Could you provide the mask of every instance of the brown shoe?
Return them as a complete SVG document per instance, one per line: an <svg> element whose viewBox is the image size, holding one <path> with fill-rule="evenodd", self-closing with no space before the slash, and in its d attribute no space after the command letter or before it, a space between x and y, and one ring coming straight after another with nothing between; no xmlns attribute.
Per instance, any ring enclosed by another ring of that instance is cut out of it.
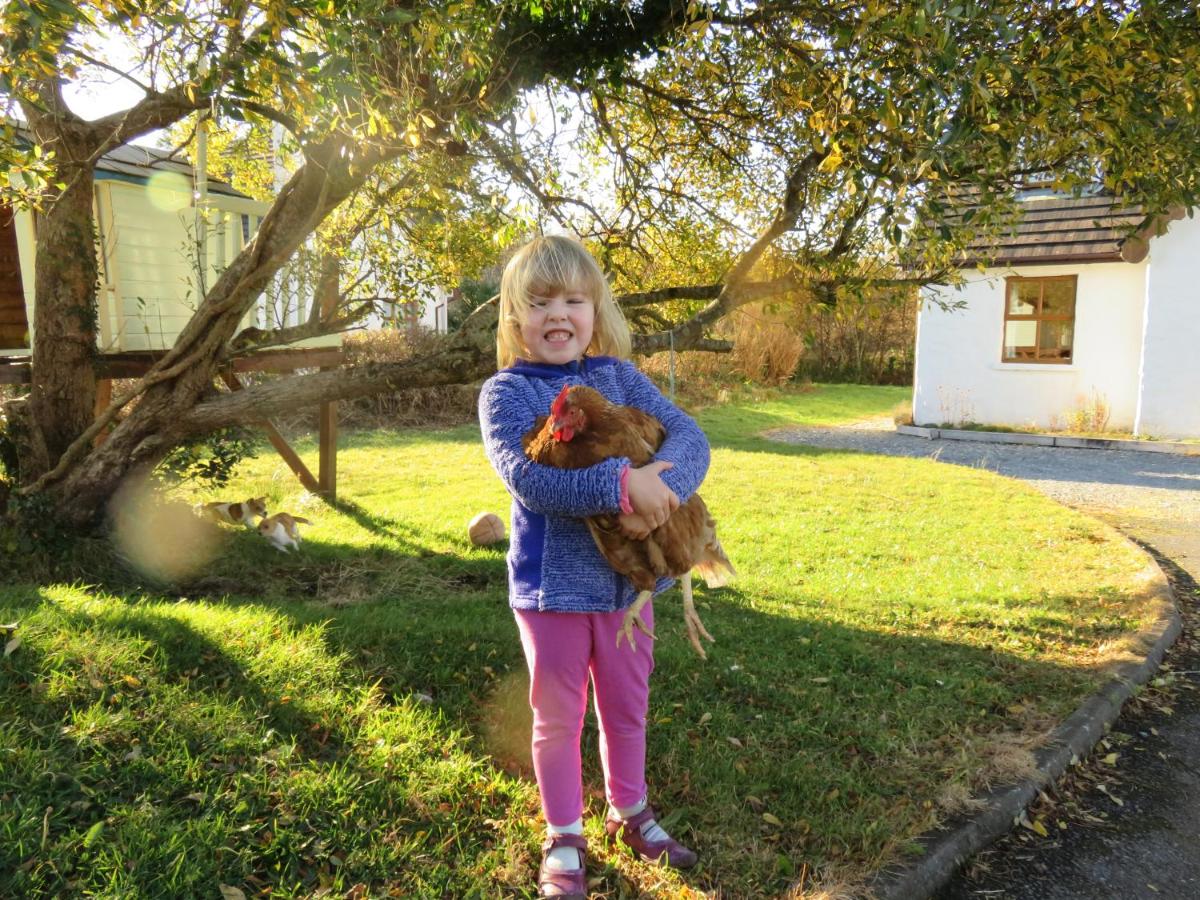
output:
<svg viewBox="0 0 1200 900"><path fill-rule="evenodd" d="M698 861L696 853L672 838L662 841L649 841L642 833L643 828L656 820L656 813L648 805L643 811L623 820L610 815L606 820L605 827L609 842L615 842L618 838L635 852L642 860L678 869L692 868Z"/></svg>
<svg viewBox="0 0 1200 900"><path fill-rule="evenodd" d="M560 900L587 900L586 867L586 840L582 835L568 834L552 834L547 838L542 847L543 857L539 872L538 896L556 898ZM547 865L547 858L550 852L557 847L575 847L580 853L581 865L578 869L566 870L551 869Z"/></svg>

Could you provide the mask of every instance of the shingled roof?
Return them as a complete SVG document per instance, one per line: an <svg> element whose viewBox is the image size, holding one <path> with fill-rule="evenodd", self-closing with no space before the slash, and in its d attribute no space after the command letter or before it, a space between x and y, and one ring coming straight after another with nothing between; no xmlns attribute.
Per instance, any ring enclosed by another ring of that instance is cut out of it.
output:
<svg viewBox="0 0 1200 900"><path fill-rule="evenodd" d="M1079 196L1047 192L1037 192L1019 200L1020 218L1009 230L991 238L982 238L969 245L962 267L978 265L1043 264L1110 261L1138 261L1144 254L1137 255L1145 241L1141 233L1147 224L1147 214L1141 206L1124 204L1120 199L1106 194L1094 194Z"/></svg>
<svg viewBox="0 0 1200 900"><path fill-rule="evenodd" d="M118 146L105 154L96 162L97 173L111 173L119 178L143 182L156 172L169 172L181 175L192 181L194 170L192 164L184 157L175 156L169 151L132 144ZM207 185L209 192L235 197L250 199L247 195L237 190L226 182L208 176Z"/></svg>
<svg viewBox="0 0 1200 900"><path fill-rule="evenodd" d="M125 144L108 151L96 163L97 178L110 178L144 184L156 172L168 172L180 175L192 182L194 175L194 167L188 159L170 151L134 144ZM206 179L208 192L246 199L253 199L248 195L234 188L227 182L210 176ZM17 142L27 145L34 143L33 135L26 126L16 121L0 119L0 125L7 124L14 126Z"/></svg>

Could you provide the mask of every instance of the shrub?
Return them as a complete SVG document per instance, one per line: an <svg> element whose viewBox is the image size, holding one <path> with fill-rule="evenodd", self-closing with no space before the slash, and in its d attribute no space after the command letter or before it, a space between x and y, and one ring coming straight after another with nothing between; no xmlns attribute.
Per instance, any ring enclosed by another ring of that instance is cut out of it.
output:
<svg viewBox="0 0 1200 900"><path fill-rule="evenodd" d="M339 408L339 421L347 427L406 427L420 425L450 426L475 421L480 385L448 385L439 387L418 388L360 398L342 402ZM421 329L384 329L358 332L347 335L343 344L347 364L401 362L436 351L440 336Z"/></svg>

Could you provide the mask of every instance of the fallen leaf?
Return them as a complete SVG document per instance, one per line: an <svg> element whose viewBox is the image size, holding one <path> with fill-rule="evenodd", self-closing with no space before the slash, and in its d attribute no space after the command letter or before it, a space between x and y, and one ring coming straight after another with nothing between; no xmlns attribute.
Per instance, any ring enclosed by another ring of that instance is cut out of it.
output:
<svg viewBox="0 0 1200 900"><path fill-rule="evenodd" d="M755 812L762 812L765 808L764 802L758 797L751 795L747 795L746 801Z"/></svg>
<svg viewBox="0 0 1200 900"><path fill-rule="evenodd" d="M239 888L220 883L219 888L223 900L247 900L244 892Z"/></svg>
<svg viewBox="0 0 1200 900"><path fill-rule="evenodd" d="M730 743L730 744L738 748L743 748L743 743L739 739L735 737L730 736L725 739Z"/></svg>
<svg viewBox="0 0 1200 900"><path fill-rule="evenodd" d="M1120 754L1115 752L1108 754L1102 758L1102 762L1106 765L1112 766L1116 764Z"/></svg>
<svg viewBox="0 0 1200 900"><path fill-rule="evenodd" d="M4 650L4 656L8 657L20 647L22 642L20 636L15 636L6 642Z"/></svg>
<svg viewBox="0 0 1200 900"><path fill-rule="evenodd" d="M698 724L702 726L708 723L712 718L712 714L709 712L705 712L700 718Z"/></svg>
<svg viewBox="0 0 1200 900"><path fill-rule="evenodd" d="M810 679L811 683L818 684L824 684L829 683L831 679L828 677L817 677Z"/></svg>
<svg viewBox="0 0 1200 900"><path fill-rule="evenodd" d="M777 817L771 813L765 811L762 815L762 819L769 824L781 828L783 827L783 822Z"/></svg>

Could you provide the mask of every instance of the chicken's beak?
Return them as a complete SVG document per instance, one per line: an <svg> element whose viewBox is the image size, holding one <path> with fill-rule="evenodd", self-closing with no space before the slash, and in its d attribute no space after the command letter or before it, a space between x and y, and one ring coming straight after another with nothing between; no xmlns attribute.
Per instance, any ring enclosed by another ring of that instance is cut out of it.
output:
<svg viewBox="0 0 1200 900"><path fill-rule="evenodd" d="M574 430L567 421L560 419L556 419L551 422L551 430L553 438L557 441L570 441L574 436Z"/></svg>

